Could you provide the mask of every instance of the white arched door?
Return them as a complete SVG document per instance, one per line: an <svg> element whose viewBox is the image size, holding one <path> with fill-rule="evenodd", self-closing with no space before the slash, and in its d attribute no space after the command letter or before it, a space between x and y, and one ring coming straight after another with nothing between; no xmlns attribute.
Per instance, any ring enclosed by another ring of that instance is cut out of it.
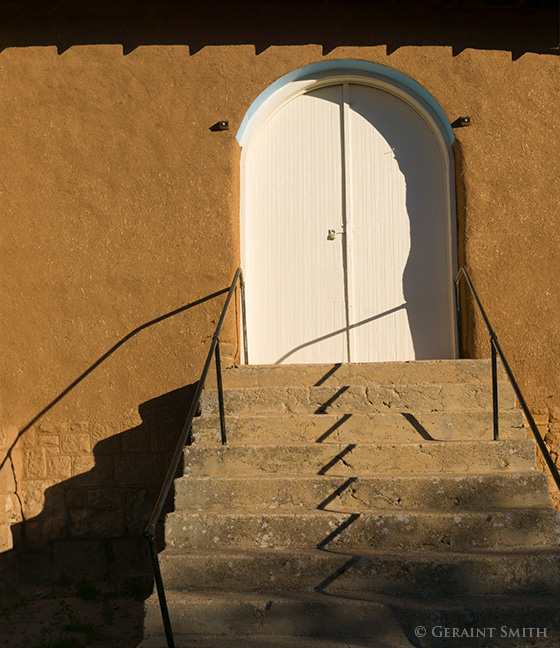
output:
<svg viewBox="0 0 560 648"><path fill-rule="evenodd" d="M455 357L452 281L451 233L449 219L449 160L430 122L407 101L381 88L357 83L339 83L320 87L297 95L273 111L253 135L245 154L244 185L243 262L246 282L247 322L251 363L361 362Z"/></svg>

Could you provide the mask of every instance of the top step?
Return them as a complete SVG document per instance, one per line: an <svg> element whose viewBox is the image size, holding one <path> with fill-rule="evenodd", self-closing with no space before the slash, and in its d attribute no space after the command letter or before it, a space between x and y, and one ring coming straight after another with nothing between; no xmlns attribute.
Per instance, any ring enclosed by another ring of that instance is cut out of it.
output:
<svg viewBox="0 0 560 648"><path fill-rule="evenodd" d="M282 386L329 387L338 387L351 384L363 385L372 384L415 383L482 383L491 385L491 360L485 360L459 359L461 360L432 360L397 362L361 363L264 365L245 365L226 369L223 373L224 387L229 388ZM216 386L215 372L211 372L206 386L211 388ZM498 380L507 382L507 377L502 367L498 364Z"/></svg>

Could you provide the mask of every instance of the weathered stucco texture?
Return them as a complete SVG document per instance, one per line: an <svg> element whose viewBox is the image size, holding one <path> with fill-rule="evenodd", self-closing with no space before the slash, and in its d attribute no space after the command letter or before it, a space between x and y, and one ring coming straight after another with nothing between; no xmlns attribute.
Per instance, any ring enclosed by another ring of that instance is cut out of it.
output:
<svg viewBox="0 0 560 648"><path fill-rule="evenodd" d="M498 333L534 405L546 405L559 390L555 342L558 338L556 295L560 245L557 225L560 184L556 161L560 128L555 117L555 98L560 88L560 57L527 53L515 62L507 52L465 51L455 56L447 47L402 47L388 57L384 48L340 48L323 58L320 46L270 48L257 56L251 46L208 47L191 57L187 47L141 47L124 57L119 46L81 46L58 55L55 48L10 49L1 53L2 119L6 143L1 181L3 198L2 277L3 299L3 424L22 426L120 339L140 325L226 287L238 262L239 148L234 135L254 98L279 76L303 65L325 59L359 58L386 65L409 75L430 91L451 120L468 113L473 125L455 131L459 142L458 179L465 194L458 207L462 237L460 256L468 265ZM50 417L104 421L134 414L142 401L196 379L204 340L210 335L220 299L198 306L141 332L109 358L55 408ZM209 127L222 118L230 121L230 131L212 132ZM477 352L484 353L484 340L476 338Z"/></svg>
<svg viewBox="0 0 560 648"><path fill-rule="evenodd" d="M187 407L190 391L174 391L197 382L224 296L198 302L227 287L239 262L239 145L234 137L248 108L260 92L285 73L314 62L350 58L368 60L405 73L431 93L451 121L468 114L473 124L456 130L459 260L467 266L530 406L543 417L560 419L559 326L560 237L557 98L560 92L560 55L526 52L514 59L511 51L467 48L457 52L450 44L324 48L320 45L271 46L258 53L253 44L208 45L192 52L187 45L140 45L125 55L120 45L72 45L60 54L54 46L9 47L0 52L0 116L3 138L0 190L2 197L0 352L1 423L8 448L24 428L1 473L10 471L13 458L21 502L9 500L14 509L23 504L25 519L39 515L44 501L21 493L55 486L89 473L92 480L61 486L55 497L78 510L121 510L121 514L98 516L93 536L106 540L139 533L139 521L130 519L128 500L150 474L145 501L134 506L149 509L180 423L177 413L166 432L157 432L154 421L170 407L165 396L173 393L173 412L181 395ZM88 537L84 514L65 512L36 542ZM139 327L191 303L195 305L139 331L107 357L28 429L26 425L118 342ZM490 345L478 323L467 335L467 354L488 357ZM236 347L235 326L230 322L225 338ZM218 120L229 120L228 131L210 130ZM15 489L7 475L0 484L7 494ZM82 426L75 439L83 444L68 446L76 426ZM133 476L117 476L124 462ZM165 448L157 448L159 436L166 434ZM106 445L114 435L119 448ZM151 410L148 424L141 407ZM105 504L112 492L114 506Z"/></svg>

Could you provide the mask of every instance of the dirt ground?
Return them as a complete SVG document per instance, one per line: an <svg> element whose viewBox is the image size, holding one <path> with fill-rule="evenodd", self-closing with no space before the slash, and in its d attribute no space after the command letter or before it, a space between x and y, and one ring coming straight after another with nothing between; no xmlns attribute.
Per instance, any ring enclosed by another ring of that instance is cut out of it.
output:
<svg viewBox="0 0 560 648"><path fill-rule="evenodd" d="M84 579L73 584L62 584L55 586L34 585L28 584L0 596L0 647L5 648L135 648L142 639L144 600L150 594L151 586L146 580L130 579L117 584L95 583Z"/></svg>

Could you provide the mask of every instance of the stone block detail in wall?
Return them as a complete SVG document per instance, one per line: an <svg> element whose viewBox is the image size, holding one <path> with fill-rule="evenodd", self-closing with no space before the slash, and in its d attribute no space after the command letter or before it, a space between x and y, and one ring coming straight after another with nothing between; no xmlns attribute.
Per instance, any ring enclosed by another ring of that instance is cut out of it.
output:
<svg viewBox="0 0 560 648"><path fill-rule="evenodd" d="M148 426L143 426L141 429L137 428L134 435L125 435L122 440L123 452L125 455L129 453L139 453L146 452L146 448L150 448L150 430Z"/></svg>
<svg viewBox="0 0 560 648"><path fill-rule="evenodd" d="M26 448L23 452L23 468L24 474L27 478L36 479L46 478L47 474L46 461L46 453L44 448L38 447L34 447L32 448Z"/></svg>
<svg viewBox="0 0 560 648"><path fill-rule="evenodd" d="M550 450L552 458L560 471L560 408L554 407L549 410L550 412L548 432L545 438L545 441ZM551 486L551 500L556 508L560 510L560 493L554 482Z"/></svg>
<svg viewBox="0 0 560 648"><path fill-rule="evenodd" d="M120 453L122 450L122 440L119 434L120 430L115 426L107 425L96 423L91 426L91 436L92 448L94 448L96 453L100 455L108 455ZM98 443L103 441L105 443Z"/></svg>
<svg viewBox="0 0 560 648"><path fill-rule="evenodd" d="M142 405L142 423L129 426L115 424L42 422L22 433L0 475L0 553L5 552L6 563L17 555L21 577L55 579L56 574L76 572L100 578L123 569L148 572L148 555L142 533L162 483L188 407L188 394L182 389ZM1 450L10 446L19 434L14 428L11 435L5 430L0 438Z"/></svg>
<svg viewBox="0 0 560 648"><path fill-rule="evenodd" d="M149 555L142 533L162 484L195 388L189 385L157 397L139 405L140 424L136 415L129 423L57 422L41 421L29 429L3 428L0 435L0 456L11 449L10 459L6 461L0 474L0 553L3 561L0 565L0 574L8 574L6 566L16 561L21 577L53 579L60 573L105 577L112 574L149 573Z"/></svg>
<svg viewBox="0 0 560 648"><path fill-rule="evenodd" d="M147 454L135 454L131 456L124 453L116 458L115 465L115 483L120 486L131 486L140 484L149 485L156 485L156 482L162 483L159 478L162 472L162 457L157 455Z"/></svg>
<svg viewBox="0 0 560 648"><path fill-rule="evenodd" d="M41 514L45 505L46 494L47 490L58 483L53 479L45 480L24 479L26 478L21 476L18 480L18 492L22 505L23 519L28 520Z"/></svg>
<svg viewBox="0 0 560 648"><path fill-rule="evenodd" d="M92 451L91 434L75 433L72 433L61 436L60 443L61 450L66 453L71 454L78 455L90 453Z"/></svg>
<svg viewBox="0 0 560 648"><path fill-rule="evenodd" d="M41 521L36 521L32 520L25 524L25 535L23 540L27 551L31 551L35 553L40 553L49 554L52 537L51 524Z"/></svg>
<svg viewBox="0 0 560 648"><path fill-rule="evenodd" d="M146 559L148 550L146 541L142 537L129 539L125 538L115 539L111 541L111 549L113 554L112 558L115 564L120 564L128 562L132 567L137 569L142 567L142 561Z"/></svg>
<svg viewBox="0 0 560 648"><path fill-rule="evenodd" d="M538 429L542 436L553 460L560 472L560 408L554 407L549 409L541 409L533 412L533 416ZM549 480L549 486L550 500L552 504L556 509L560 510L560 492L546 465L545 461L540 451L537 451L537 462L538 468L548 474ZM527 434L530 439L533 435L527 425Z"/></svg>
<svg viewBox="0 0 560 648"><path fill-rule="evenodd" d="M126 518L123 509L110 510L86 509L70 510L71 524L71 536L77 538L92 539L90 538L100 539L119 538L124 536L126 532Z"/></svg>
<svg viewBox="0 0 560 648"><path fill-rule="evenodd" d="M83 456L76 456L72 457L72 476L78 476L93 470L95 466L95 459L93 455L88 454Z"/></svg>
<svg viewBox="0 0 560 648"><path fill-rule="evenodd" d="M150 447L150 452L162 455L169 454L169 462L175 450L180 435L171 436L165 433L166 429L166 425L164 421L154 421L148 426L151 434Z"/></svg>
<svg viewBox="0 0 560 648"><path fill-rule="evenodd" d="M0 503L0 525L10 525L20 520L20 508L16 493L6 493L1 496Z"/></svg>
<svg viewBox="0 0 560 648"><path fill-rule="evenodd" d="M148 518L154 505L154 501L150 494L146 489L129 493L128 501L126 509L128 526L129 530L132 535L140 536L143 532Z"/></svg>
<svg viewBox="0 0 560 648"><path fill-rule="evenodd" d="M555 407L550 409L547 434L545 439L550 449L554 459L557 461L560 453L560 407Z"/></svg>
<svg viewBox="0 0 560 648"><path fill-rule="evenodd" d="M71 456L59 455L47 456L46 460L47 466L47 476L50 478L68 478L72 476L72 460Z"/></svg>
<svg viewBox="0 0 560 648"><path fill-rule="evenodd" d="M13 546L13 539L10 526L9 524L0 524L0 553L7 552L11 550Z"/></svg>
<svg viewBox="0 0 560 648"><path fill-rule="evenodd" d="M43 434L38 439L38 445L48 447L60 447L60 439L59 435Z"/></svg>
<svg viewBox="0 0 560 648"><path fill-rule="evenodd" d="M38 432L36 428L30 428L18 439L17 444L17 448L21 449L27 447L32 448L38 446ZM17 431L15 431L14 440L17 435Z"/></svg>
<svg viewBox="0 0 560 648"><path fill-rule="evenodd" d="M4 463L0 471L0 555L13 549L13 535L11 529L12 525L17 524L21 519L21 507L20 502L16 493L16 481L14 473L14 464L12 459L8 458L6 454L17 436L17 431L14 427L13 428L0 429L0 463ZM5 570L0 564L0 575Z"/></svg>
<svg viewBox="0 0 560 648"><path fill-rule="evenodd" d="M124 507L125 503L125 493L122 489L114 488L98 488L94 489L87 489L86 494L87 508L104 509L110 510L119 507Z"/></svg>
<svg viewBox="0 0 560 648"><path fill-rule="evenodd" d="M13 471L12 466L10 461L6 461L6 462L0 471L0 494L7 493L11 493L15 492L15 483Z"/></svg>
<svg viewBox="0 0 560 648"><path fill-rule="evenodd" d="M107 559L104 543L94 540L85 540L73 538L68 540L54 541L52 544L52 574L55 578L59 575L63 574L67 576L74 573L86 578L96 578L107 573Z"/></svg>

